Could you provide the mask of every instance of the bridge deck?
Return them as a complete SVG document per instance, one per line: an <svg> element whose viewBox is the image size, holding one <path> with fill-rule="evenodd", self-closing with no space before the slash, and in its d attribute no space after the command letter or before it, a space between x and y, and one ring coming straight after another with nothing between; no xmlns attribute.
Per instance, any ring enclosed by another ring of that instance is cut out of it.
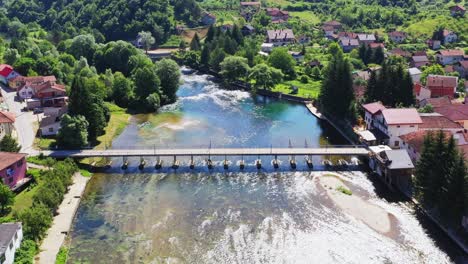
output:
<svg viewBox="0 0 468 264"><path fill-rule="evenodd" d="M222 148L200 149L191 148L177 149L120 149L98 150L67 150L45 151L40 152L44 155L57 158L62 158L71 157L76 158L99 157L136 157L159 156L216 156L269 156L308 155L338 155L363 156L368 155L368 149L361 147L330 147L326 148Z"/></svg>

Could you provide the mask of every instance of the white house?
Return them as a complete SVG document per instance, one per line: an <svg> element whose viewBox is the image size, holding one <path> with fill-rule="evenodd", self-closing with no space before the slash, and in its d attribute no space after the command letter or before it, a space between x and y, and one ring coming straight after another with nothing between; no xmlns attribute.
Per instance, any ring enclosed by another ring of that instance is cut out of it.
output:
<svg viewBox="0 0 468 264"><path fill-rule="evenodd" d="M413 86L413 91L415 96L417 100L417 102L420 102L427 99L431 98L431 90L427 88L418 82L415 82Z"/></svg>
<svg viewBox="0 0 468 264"><path fill-rule="evenodd" d="M23 236L22 226L21 223L5 223L0 225L0 264L13 264L14 262L15 254L16 250L20 247Z"/></svg>
<svg viewBox="0 0 468 264"><path fill-rule="evenodd" d="M0 141L6 135L11 135L14 129L15 115L12 113L8 112L0 111Z"/></svg>
<svg viewBox="0 0 468 264"><path fill-rule="evenodd" d="M290 29L282 29L278 30L267 30L267 35L266 42L269 43L273 43L275 47L276 46L281 46L295 43L296 40L293 31Z"/></svg>
<svg viewBox="0 0 468 264"><path fill-rule="evenodd" d="M29 99L33 97L34 97L35 91L35 90L32 86L28 85L26 85L22 87L18 90L18 95L22 100Z"/></svg>
<svg viewBox="0 0 468 264"><path fill-rule="evenodd" d="M404 41L405 40L407 36L405 32L398 31L394 31L389 33L388 34L388 35L392 41L396 43L400 43Z"/></svg>
<svg viewBox="0 0 468 264"><path fill-rule="evenodd" d="M420 78L422 73L418 68L414 67L410 68L409 67L408 71L414 83L415 82L420 82Z"/></svg>
<svg viewBox="0 0 468 264"><path fill-rule="evenodd" d="M418 126L422 123L421 117L415 108L404 108L388 109L379 103L372 103L363 105L364 110L366 111L365 116L365 120L368 130L373 132L379 142L383 141L393 148L399 148L401 140L399 136L413 132L418 130Z"/></svg>
<svg viewBox="0 0 468 264"><path fill-rule="evenodd" d="M272 43L262 43L261 47L261 51L266 53L270 53L273 49L274 48L274 44Z"/></svg>
<svg viewBox="0 0 468 264"><path fill-rule="evenodd" d="M47 116L42 119L40 123L40 130L41 136L56 136L61 127L60 122L60 117L56 116Z"/></svg>
<svg viewBox="0 0 468 264"><path fill-rule="evenodd" d="M458 40L458 36L452 31L447 30L443 30L443 34L444 40L443 42L444 44L456 42Z"/></svg>
<svg viewBox="0 0 468 264"><path fill-rule="evenodd" d="M442 50L438 51L436 55L436 59L439 64L445 65L454 64L464 59L464 51L460 49L451 49L449 50Z"/></svg>

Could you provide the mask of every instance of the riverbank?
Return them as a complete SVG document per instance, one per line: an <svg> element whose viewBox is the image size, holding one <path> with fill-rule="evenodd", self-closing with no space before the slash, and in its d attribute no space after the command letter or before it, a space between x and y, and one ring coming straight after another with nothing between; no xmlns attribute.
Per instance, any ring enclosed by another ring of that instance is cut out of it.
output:
<svg viewBox="0 0 468 264"><path fill-rule="evenodd" d="M74 217L81 201L81 197L90 178L84 176L78 172L73 175L73 184L69 187L69 191L65 194L64 198L57 211L59 213L54 217L52 225L47 232L45 239L41 243L39 254L35 258L35 263L42 264L42 263L46 264L55 263L56 257L71 228Z"/></svg>

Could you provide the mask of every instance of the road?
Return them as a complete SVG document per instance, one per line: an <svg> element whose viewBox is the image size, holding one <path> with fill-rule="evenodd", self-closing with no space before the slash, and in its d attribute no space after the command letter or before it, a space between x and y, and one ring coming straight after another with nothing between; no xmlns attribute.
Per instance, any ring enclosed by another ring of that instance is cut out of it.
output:
<svg viewBox="0 0 468 264"><path fill-rule="evenodd" d="M25 153L29 153L33 151L33 146L36 133L37 133L38 125L37 121L38 117L31 112L23 112L22 110L26 105L26 104L15 100L16 92L10 90L4 86L0 84L2 95L5 99L6 104L8 105L9 111L16 115L15 128L17 135L18 141L21 146L21 152Z"/></svg>

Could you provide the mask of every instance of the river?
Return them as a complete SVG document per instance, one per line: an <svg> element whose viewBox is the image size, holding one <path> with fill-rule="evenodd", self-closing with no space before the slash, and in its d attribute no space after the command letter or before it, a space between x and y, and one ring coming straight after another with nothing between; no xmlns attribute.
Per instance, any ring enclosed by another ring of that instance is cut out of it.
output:
<svg viewBox="0 0 468 264"><path fill-rule="evenodd" d="M188 160L183 160L183 166L176 172L169 168L170 160L165 160L163 171L156 171L153 166L155 161L148 159L148 166L141 172L137 167L139 159L131 159L129 169L125 172L120 169L121 159L114 160L114 166L106 173L95 174L89 183L74 222L68 263L451 263L461 254L437 229L416 213L409 203L386 191L377 179L357 169L337 172L325 172L319 162L325 157L314 157L315 171L307 171L303 157L298 157L298 171L289 172L287 157L282 159L280 169L276 172L271 165L271 159L263 158L263 168L259 172L254 166L254 159L245 159L249 166L241 172L236 163L243 157L229 157L231 162L229 170L224 170L221 159L215 161L215 168L209 172L203 159L198 159L196 168L192 172L187 165ZM322 146L346 143L334 130L311 115L304 106L258 96L254 98L244 91L221 89L205 75L184 75L177 102L163 108L159 114L133 116L130 124L113 143L113 148L145 147L217 147ZM342 185L353 193L348 196L336 190Z"/></svg>

